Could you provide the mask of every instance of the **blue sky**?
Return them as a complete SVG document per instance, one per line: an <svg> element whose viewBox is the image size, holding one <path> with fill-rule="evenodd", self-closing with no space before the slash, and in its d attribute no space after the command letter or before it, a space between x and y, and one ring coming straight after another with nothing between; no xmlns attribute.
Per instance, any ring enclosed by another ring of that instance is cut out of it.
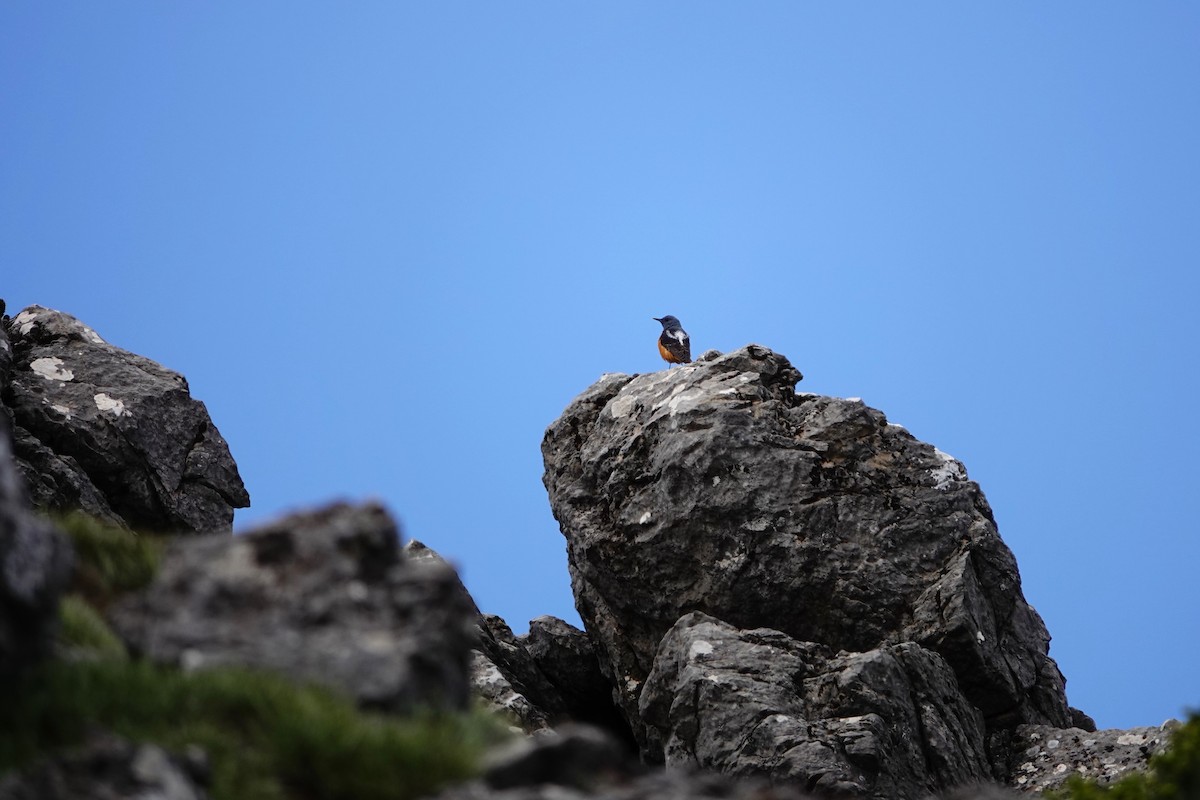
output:
<svg viewBox="0 0 1200 800"><path fill-rule="evenodd" d="M561 537L540 484L543 429L601 373L659 370L653 316L678 315L699 351L761 343L787 355L807 376L799 389L860 398L960 460L983 487L1022 570L1025 594L1046 620L1071 701L1109 728L1156 723L1200 705L1196 391L1200 240L1200 10L1188 3L823 4L779 3L289 3L6 3L0 7L0 292L13 312L34 302L76 314L110 341L183 372L229 442L253 499L238 528L336 498L382 498L410 534L455 560L478 603L520 630L544 612L576 622Z"/></svg>

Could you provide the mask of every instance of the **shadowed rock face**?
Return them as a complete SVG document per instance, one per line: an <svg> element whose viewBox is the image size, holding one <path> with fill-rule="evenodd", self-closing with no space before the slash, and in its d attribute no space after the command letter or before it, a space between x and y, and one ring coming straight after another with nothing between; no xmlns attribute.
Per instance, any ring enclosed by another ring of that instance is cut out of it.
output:
<svg viewBox="0 0 1200 800"><path fill-rule="evenodd" d="M249 506L249 498L227 445L202 404L191 397L184 377L150 360L108 344L96 332L68 314L33 305L4 323L12 348L0 362L9 361L7 379L0 381L0 400L14 420L14 452L36 508L64 511L78 509L111 522L158 532L231 531L234 509Z"/></svg>
<svg viewBox="0 0 1200 800"><path fill-rule="evenodd" d="M938 655L989 729L1010 728L1025 722L1065 727L1070 719L1060 672L1047 654L1050 635L1022 595L1015 559L999 537L987 500L961 464L859 402L793 392L800 375L784 357L754 345L723 355L707 355L691 365L640 376L608 375L577 398L545 432L545 486L566 541L575 600L604 669L619 691L621 705L644 746L653 738L639 712L639 698L664 634L687 612L701 611L740 629L771 628L799 641L857 653L909 642Z"/></svg>

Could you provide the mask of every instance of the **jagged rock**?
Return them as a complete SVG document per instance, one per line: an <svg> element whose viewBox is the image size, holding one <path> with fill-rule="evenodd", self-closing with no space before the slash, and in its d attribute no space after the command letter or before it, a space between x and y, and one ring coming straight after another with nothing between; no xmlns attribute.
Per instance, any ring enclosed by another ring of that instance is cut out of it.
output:
<svg viewBox="0 0 1200 800"><path fill-rule="evenodd" d="M530 733L548 728L551 724L562 721L565 717L566 707L560 694L539 669L523 643L515 636L503 619L495 615L484 614L479 617L479 651L475 654L472 665L472 680L476 693L491 705L514 716L524 730Z"/></svg>
<svg viewBox="0 0 1200 800"><path fill-rule="evenodd" d="M468 661L474 638L474 611L452 569L440 562L402 557L396 524L381 506L337 504L314 512L294 515L236 537L182 537L169 542L160 573L146 590L121 600L109 613L115 628L133 651L156 661L188 668L232 664L265 668L339 687L366 706L405 711L420 707L465 707L469 698Z"/></svg>
<svg viewBox="0 0 1200 800"><path fill-rule="evenodd" d="M612 687L604 677L591 642L586 633L558 618L546 615L530 621L529 633L517 639L522 642L539 669L563 698L566 716L571 719L600 727L632 747L634 743L631 731L615 704Z"/></svg>
<svg viewBox="0 0 1200 800"><path fill-rule="evenodd" d="M1007 784L1028 793L1041 792L1061 788L1073 774L1105 784L1118 780L1130 772L1147 770L1150 757L1167 749L1170 735L1180 724L1173 719L1161 726L1088 731L1077 728L1056 729L1047 726L1021 725L1011 734Z"/></svg>
<svg viewBox="0 0 1200 800"><path fill-rule="evenodd" d="M70 315L32 305L4 324L12 346L7 382L0 381L0 400L10 410L15 424L15 454L36 507L64 511L79 509L104 519L157 533L231 531L234 509L249 505L249 498L227 445L201 402L191 398L185 378L155 362L106 343L96 332Z"/></svg>
<svg viewBox="0 0 1200 800"><path fill-rule="evenodd" d="M208 796L202 785L205 779L203 757L174 757L154 744L135 744L114 734L95 736L78 750L49 757L22 771L10 774L0 781L0 800L125 800L202 800Z"/></svg>
<svg viewBox="0 0 1200 800"><path fill-rule="evenodd" d="M771 629L742 630L695 611L681 618L663 639L640 697L641 715L649 730L649 756L670 766L693 764L736 775L761 774L820 793L850 797L923 798L942 788L992 779L980 714L960 694L952 672L941 657L911 642L865 652L833 654L823 645L798 641Z"/></svg>
<svg viewBox="0 0 1200 800"><path fill-rule="evenodd" d="M1074 707L1069 707L1070 717L1070 727L1078 728L1087 732L1096 732L1097 726L1093 718L1081 710Z"/></svg>
<svg viewBox="0 0 1200 800"><path fill-rule="evenodd" d="M1049 637L1040 618L1022 596L1015 559L999 537L987 500L960 464L858 401L793 393L799 374L784 357L753 344L725 355L706 355L694 364L639 376L607 375L573 401L547 431L543 443L546 488L566 542L575 600L606 675L618 688L622 708L643 743L648 741L637 703L662 637L685 612L702 611L741 629L773 628L797 640L859 653L911 641L937 653L950 665L966 698L983 713L988 729L1005 729L1024 722L1066 725L1069 718L1061 674L1047 654Z"/></svg>
<svg viewBox="0 0 1200 800"><path fill-rule="evenodd" d="M69 542L53 525L30 512L11 454L7 417L0 413L0 680L7 680L46 653L57 622L58 599L69 581L73 557ZM0 332L0 345L6 343Z"/></svg>
<svg viewBox="0 0 1200 800"><path fill-rule="evenodd" d="M508 716L528 734L545 730L563 718L564 706L561 696L540 671L522 640L515 636L501 616L481 613L460 579L457 584L463 598L472 610L476 624L476 635L470 663L470 680L472 692L489 707ZM417 540L412 540L403 547L410 559L449 566L448 562L436 551Z"/></svg>

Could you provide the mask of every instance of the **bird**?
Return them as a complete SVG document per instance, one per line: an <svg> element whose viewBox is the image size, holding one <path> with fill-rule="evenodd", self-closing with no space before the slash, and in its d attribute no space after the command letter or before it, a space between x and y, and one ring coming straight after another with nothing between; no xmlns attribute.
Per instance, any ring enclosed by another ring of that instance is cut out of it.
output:
<svg viewBox="0 0 1200 800"><path fill-rule="evenodd" d="M658 340L658 347L661 357L670 364L688 363L692 361L690 350L690 339L677 318L671 315L667 315L661 318L651 318L662 323L663 330Z"/></svg>

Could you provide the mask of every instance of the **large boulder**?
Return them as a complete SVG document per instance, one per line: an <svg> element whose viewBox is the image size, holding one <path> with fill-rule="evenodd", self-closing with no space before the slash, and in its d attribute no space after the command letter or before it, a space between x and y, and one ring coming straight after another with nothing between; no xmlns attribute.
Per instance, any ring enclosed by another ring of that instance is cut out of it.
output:
<svg viewBox="0 0 1200 800"><path fill-rule="evenodd" d="M752 345L724 355L708 353L694 364L644 375L607 375L578 397L548 429L543 442L545 485L565 539L575 601L608 679L616 686L622 709L651 758L656 747L638 704L664 634L687 612L701 611L742 630L769 627L799 642L862 654L911 642L948 665L963 695L989 730L1007 730L1024 723L1065 727L1070 720L1062 675L1048 655L1049 636L1038 614L1024 601L1015 559L1000 538L987 500L961 464L860 402L793 392L801 374L780 354Z"/></svg>
<svg viewBox="0 0 1200 800"><path fill-rule="evenodd" d="M823 645L798 641L771 629L739 630L699 611L684 616L664 637L640 698L641 715L648 728L652 756L671 767L697 765L735 775L764 775L822 793L850 797L922 798L946 787L993 780L980 714L961 695L951 670L940 656L913 643L890 645L863 653L833 653Z"/></svg>
<svg viewBox="0 0 1200 800"><path fill-rule="evenodd" d="M32 305L2 324L11 340L11 352L0 355L0 368L7 366L7 379L0 379L0 403L7 407L14 421L15 455L35 506L56 511L82 510L103 520L162 533L231 531L234 509L249 506L249 498L228 447L202 403L192 398L184 377L148 359L106 343L94 330L68 314Z"/></svg>
<svg viewBox="0 0 1200 800"><path fill-rule="evenodd" d="M337 504L314 512L294 515L235 537L177 537L168 543L160 573L146 590L122 599L109 613L115 628L133 651L152 660L187 669L217 665L242 665L275 670L297 678L331 685L346 691L363 706L401 711L424 707L464 708L469 698L468 659L475 637L475 610L452 569L438 561L406 558L401 552L397 525L381 506Z"/></svg>

